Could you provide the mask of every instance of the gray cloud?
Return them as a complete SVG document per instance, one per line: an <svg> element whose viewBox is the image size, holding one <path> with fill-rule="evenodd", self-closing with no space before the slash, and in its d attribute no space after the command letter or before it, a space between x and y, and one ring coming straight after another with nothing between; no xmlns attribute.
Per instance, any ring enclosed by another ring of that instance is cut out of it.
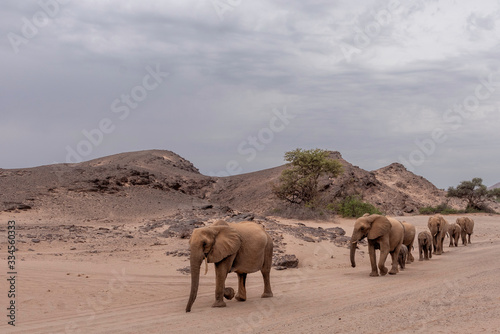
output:
<svg viewBox="0 0 500 334"><path fill-rule="evenodd" d="M0 168L26 167L66 161L68 146L74 150L104 119L109 119L114 129L80 158L85 160L119 152L155 148L172 150L190 160L206 174L228 172L228 164L239 172L249 172L282 164L284 151L298 147L340 150L348 160L365 169L377 169L397 160L442 188L479 175L488 185L498 182L497 168L500 158L492 152L498 142L500 71L498 67L499 5L495 0L472 4L420 1L411 3L372 1L354 5L343 2L263 1L234 2L222 12L209 1L138 2L134 3L92 1L88 2L46 0L48 11L35 2L4 1L1 6L0 34L4 37L0 49L2 73L6 79L0 82ZM169 73L157 87L145 91L144 84L148 66ZM123 120L112 102L134 94L140 99ZM276 110L292 115L284 126L276 120ZM436 130L441 129L444 140L437 142L432 138ZM486 88L476 88L491 77L493 82ZM148 96L141 98L141 87Z"/></svg>

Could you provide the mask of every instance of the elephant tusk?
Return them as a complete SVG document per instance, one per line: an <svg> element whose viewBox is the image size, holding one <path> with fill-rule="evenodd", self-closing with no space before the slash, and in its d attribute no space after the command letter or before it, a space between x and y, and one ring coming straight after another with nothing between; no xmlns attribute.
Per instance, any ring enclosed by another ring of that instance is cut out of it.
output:
<svg viewBox="0 0 500 334"><path fill-rule="evenodd" d="M208 270L208 266L207 257L204 258L205 262L205 271L204 275L207 275Z"/></svg>
<svg viewBox="0 0 500 334"><path fill-rule="evenodd" d="M357 243L357 241L353 241L350 243L355 244Z"/></svg>

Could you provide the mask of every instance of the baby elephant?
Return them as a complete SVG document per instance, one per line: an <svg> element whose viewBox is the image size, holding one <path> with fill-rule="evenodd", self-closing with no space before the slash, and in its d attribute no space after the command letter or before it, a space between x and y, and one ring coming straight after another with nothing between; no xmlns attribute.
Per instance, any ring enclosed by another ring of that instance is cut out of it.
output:
<svg viewBox="0 0 500 334"><path fill-rule="evenodd" d="M405 269L405 265L408 254L408 249L406 245L402 244L400 250L398 257L398 262L401 269L403 270Z"/></svg>
<svg viewBox="0 0 500 334"><path fill-rule="evenodd" d="M454 223L451 223L448 227L448 234L450 238L450 242L449 247L454 247L452 246L458 247L458 241L461 234L462 229L461 228L458 224Z"/></svg>
<svg viewBox="0 0 500 334"><path fill-rule="evenodd" d="M425 260L429 260L432 256L432 237L429 231L423 231L418 234L419 256L419 261Z"/></svg>

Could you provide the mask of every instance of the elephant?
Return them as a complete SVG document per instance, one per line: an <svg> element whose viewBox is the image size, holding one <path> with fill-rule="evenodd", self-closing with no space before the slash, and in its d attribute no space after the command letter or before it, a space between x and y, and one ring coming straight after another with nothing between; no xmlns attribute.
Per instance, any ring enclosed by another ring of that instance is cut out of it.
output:
<svg viewBox="0 0 500 334"><path fill-rule="evenodd" d="M400 250L398 257L398 262L401 269L404 270L405 268L406 260L408 256L408 249L406 245L402 244Z"/></svg>
<svg viewBox="0 0 500 334"><path fill-rule="evenodd" d="M385 266L385 262L390 252L392 259L392 267L388 274L394 275L399 272L397 259L404 237L404 230L403 226L398 220L379 215L373 214L372 215L360 217L355 222L352 234L350 248L350 258L352 267L356 267L355 260L355 252L357 247L357 243L366 237L368 241L368 248L372 270L369 276L379 276L378 271L379 268L381 276L387 274L388 270ZM377 270L377 263L375 250L380 248L380 257Z"/></svg>
<svg viewBox="0 0 500 334"><path fill-rule="evenodd" d="M233 288L225 288L225 281L228 273L235 272L238 276L238 291L235 297L238 301L246 301L246 278L248 273L252 273L261 270L264 282L264 291L261 297L266 298L274 296L271 289L270 279L273 251L273 241L262 225L252 222L229 223L219 220L211 225L195 229L189 241L190 249L191 287L190 296L186 308L186 312L190 312L197 295L201 264L204 259L209 263L214 263L216 276L215 302L211 307L226 307L223 297L230 299L235 295Z"/></svg>
<svg viewBox="0 0 500 334"><path fill-rule="evenodd" d="M418 234L419 256L419 261L428 260L432 257L432 253L433 239L429 231L423 231Z"/></svg>
<svg viewBox="0 0 500 334"><path fill-rule="evenodd" d="M459 217L461 218L457 218L456 222L461 228L462 229L461 234L463 245L466 245L471 243L470 238L471 238L471 234L473 234L474 225L474 221L470 218L466 217ZM468 241L467 243L466 235L468 235Z"/></svg>
<svg viewBox="0 0 500 334"><path fill-rule="evenodd" d="M459 225L455 223L450 223L450 225L448 227L448 235L450 238L450 242L449 247L454 247L452 246L458 247L458 241L460 237L462 229L461 229L460 225Z"/></svg>
<svg viewBox="0 0 500 334"><path fill-rule="evenodd" d="M407 254L406 263L409 264L414 261L414 257L411 253L412 248L413 250L413 245L416 234L416 230L415 226L411 224L406 222L402 222L404 229L404 236L403 243L407 248Z"/></svg>
<svg viewBox="0 0 500 334"><path fill-rule="evenodd" d="M434 250L433 253L440 256L443 252L443 242L447 232L448 223L441 214L437 214L429 218L428 223L428 227L432 236L433 240L433 246Z"/></svg>

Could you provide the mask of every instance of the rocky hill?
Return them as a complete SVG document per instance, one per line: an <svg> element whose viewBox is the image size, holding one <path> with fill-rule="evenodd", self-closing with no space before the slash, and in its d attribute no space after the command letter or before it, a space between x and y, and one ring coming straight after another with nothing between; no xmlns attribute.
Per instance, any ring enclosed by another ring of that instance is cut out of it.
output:
<svg viewBox="0 0 500 334"><path fill-rule="evenodd" d="M439 189L426 179L409 171L401 164L395 163L374 171L366 171L344 160L339 152L331 152L330 157L339 160L343 166L344 172L339 178L331 179L324 177L320 179L320 195L323 202L334 202L347 196L354 195L360 196L363 200L372 204L387 214L394 215L417 214L419 208L427 206L435 206L440 203L449 201L450 205L458 208L462 203L446 198L446 192ZM271 212L280 202L273 197L269 184L277 182L282 171L286 166L278 167L257 172L219 179L215 184L215 190L209 197L216 202L223 201L232 207L245 211Z"/></svg>
<svg viewBox="0 0 500 334"><path fill-rule="evenodd" d="M500 188L500 182L497 183L492 186L488 187L489 190L496 189L496 188Z"/></svg>
<svg viewBox="0 0 500 334"><path fill-rule="evenodd" d="M56 215L80 217L90 220L98 220L107 217L114 219L150 219L158 217L175 216L225 215L229 212L249 212L262 215L270 214L280 203L271 193L270 184L277 181L285 166L229 177L211 177L200 174L199 170L191 163L173 152L160 150L151 150L119 154L76 164L59 164L26 169L0 170L0 211L38 210L43 209ZM447 200L444 192L425 179L406 170L403 165L396 163L374 171L366 171L345 161L339 152L331 152L331 157L339 160L344 167L344 173L336 179L321 178L321 197L324 201L333 202L348 195L357 195L390 215L417 214L420 207L439 204Z"/></svg>

